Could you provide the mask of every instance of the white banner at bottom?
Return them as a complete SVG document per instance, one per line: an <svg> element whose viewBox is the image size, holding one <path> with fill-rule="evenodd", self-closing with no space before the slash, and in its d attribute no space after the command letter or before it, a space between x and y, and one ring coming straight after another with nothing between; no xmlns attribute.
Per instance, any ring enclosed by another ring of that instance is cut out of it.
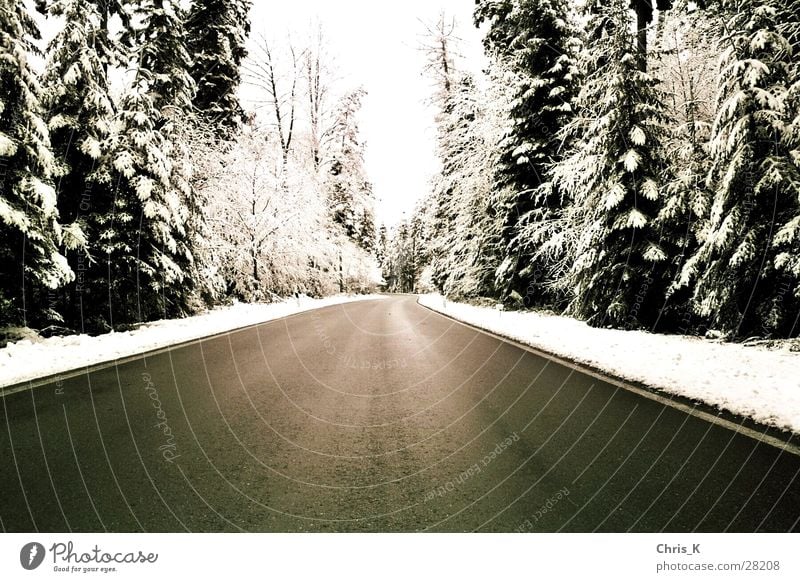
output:
<svg viewBox="0 0 800 582"><path fill-rule="evenodd" d="M223 579L227 581L258 580L392 581L397 580L559 580L563 579L664 580L800 580L799 538L792 534L300 534L4 534L0 536L0 580L44 580L115 581L167 580L190 575L204 580Z"/></svg>

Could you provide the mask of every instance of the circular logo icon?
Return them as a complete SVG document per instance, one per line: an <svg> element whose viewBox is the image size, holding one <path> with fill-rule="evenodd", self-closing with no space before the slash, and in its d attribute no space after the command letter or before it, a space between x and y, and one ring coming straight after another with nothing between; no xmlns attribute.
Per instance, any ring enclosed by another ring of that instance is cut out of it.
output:
<svg viewBox="0 0 800 582"><path fill-rule="evenodd" d="M33 570L39 567L42 563L45 557L45 549L42 544L35 542L31 542L24 545L20 552L20 562L23 568L27 570Z"/></svg>

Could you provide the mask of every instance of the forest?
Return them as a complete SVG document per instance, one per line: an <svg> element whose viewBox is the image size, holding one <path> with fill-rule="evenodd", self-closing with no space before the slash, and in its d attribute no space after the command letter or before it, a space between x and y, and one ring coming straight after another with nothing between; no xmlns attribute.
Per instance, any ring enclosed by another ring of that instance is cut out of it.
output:
<svg viewBox="0 0 800 582"><path fill-rule="evenodd" d="M331 88L332 68L322 29L309 31L306 38L277 42L251 30L248 0L214 0L189 3L166 0L42 0L35 2L1 0L0 9L0 327L28 326L46 333L101 333L156 319L181 317L229 301L268 301L303 294L313 297L372 288L376 279L374 199L363 161L364 147L356 118L365 92L360 86L336 92ZM246 83L257 98L253 111L244 111L239 94Z"/></svg>
<svg viewBox="0 0 800 582"><path fill-rule="evenodd" d="M391 229L375 223L375 196L366 170L358 116L367 87L333 91L333 70L321 27L302 39L274 41L251 30L248 0L173 1L167 0L0 0L0 326L99 333L155 319L181 317L227 301L271 301L299 294L315 296L372 290L379 281L390 291L439 292L453 300L499 302L511 309L534 309L572 316L595 326L739 339L797 337L800 309L800 0L477 0L472 25L480 28L489 65L475 73L460 58L458 24L446 16L426 25L421 48L428 59L440 168L412 215ZM255 111L245 111L239 95L246 84L258 97Z"/></svg>
<svg viewBox="0 0 800 582"><path fill-rule="evenodd" d="M391 236L385 252L390 279L398 290L437 291L453 299L479 302L487 298L514 309L538 309L575 317L593 326L700 335L729 339L797 337L800 309L800 3L786 0L650 1L644 0L477 0L473 24L482 27L489 66L476 75L460 62L457 24L443 16L425 40L437 114L438 155L442 166L429 193Z"/></svg>

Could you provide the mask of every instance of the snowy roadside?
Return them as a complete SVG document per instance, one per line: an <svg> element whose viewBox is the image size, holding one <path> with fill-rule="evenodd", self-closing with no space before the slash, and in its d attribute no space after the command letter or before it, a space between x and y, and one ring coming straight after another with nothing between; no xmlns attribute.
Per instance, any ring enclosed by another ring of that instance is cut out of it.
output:
<svg viewBox="0 0 800 582"><path fill-rule="evenodd" d="M276 319L297 313L326 306L385 297L381 295L360 295L352 296L338 295L322 299L312 299L303 297L273 304L245 304L239 303L183 319L163 320L147 323L132 331L114 332L93 337L86 335L75 335L60 337L25 339L8 345L0 351L0 388L7 386L127 357L148 351Z"/></svg>
<svg viewBox="0 0 800 582"><path fill-rule="evenodd" d="M451 302L438 295L422 295L419 300L420 304L464 322L515 340L555 355L661 391L701 401L753 419L761 423L800 433L800 353L792 353L788 349L772 350L764 347L714 342L694 337L652 334L644 331L627 331L593 328L573 318L529 312L500 311L495 309Z"/></svg>

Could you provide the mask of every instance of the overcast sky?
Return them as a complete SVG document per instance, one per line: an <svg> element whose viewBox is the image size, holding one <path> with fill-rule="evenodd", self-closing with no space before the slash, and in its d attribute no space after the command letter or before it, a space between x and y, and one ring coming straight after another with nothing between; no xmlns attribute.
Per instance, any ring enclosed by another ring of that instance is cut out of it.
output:
<svg viewBox="0 0 800 582"><path fill-rule="evenodd" d="M406 0L402 2L381 2L362 0L290 0L283 2L255 2L251 15L253 33L266 33L269 38L281 39L289 30L301 35L317 19L322 25L337 63L342 85L352 87L363 86L368 92L361 115L361 131L367 143L367 169L374 186L377 203L377 221L391 226L410 213L415 203L428 189L429 177L438 169L434 149L433 110L424 104L431 94L431 81L422 75L425 58L417 47L424 28L420 21L434 22L442 10L458 20L465 66L474 72L483 66L480 32L472 26L473 0Z"/></svg>

